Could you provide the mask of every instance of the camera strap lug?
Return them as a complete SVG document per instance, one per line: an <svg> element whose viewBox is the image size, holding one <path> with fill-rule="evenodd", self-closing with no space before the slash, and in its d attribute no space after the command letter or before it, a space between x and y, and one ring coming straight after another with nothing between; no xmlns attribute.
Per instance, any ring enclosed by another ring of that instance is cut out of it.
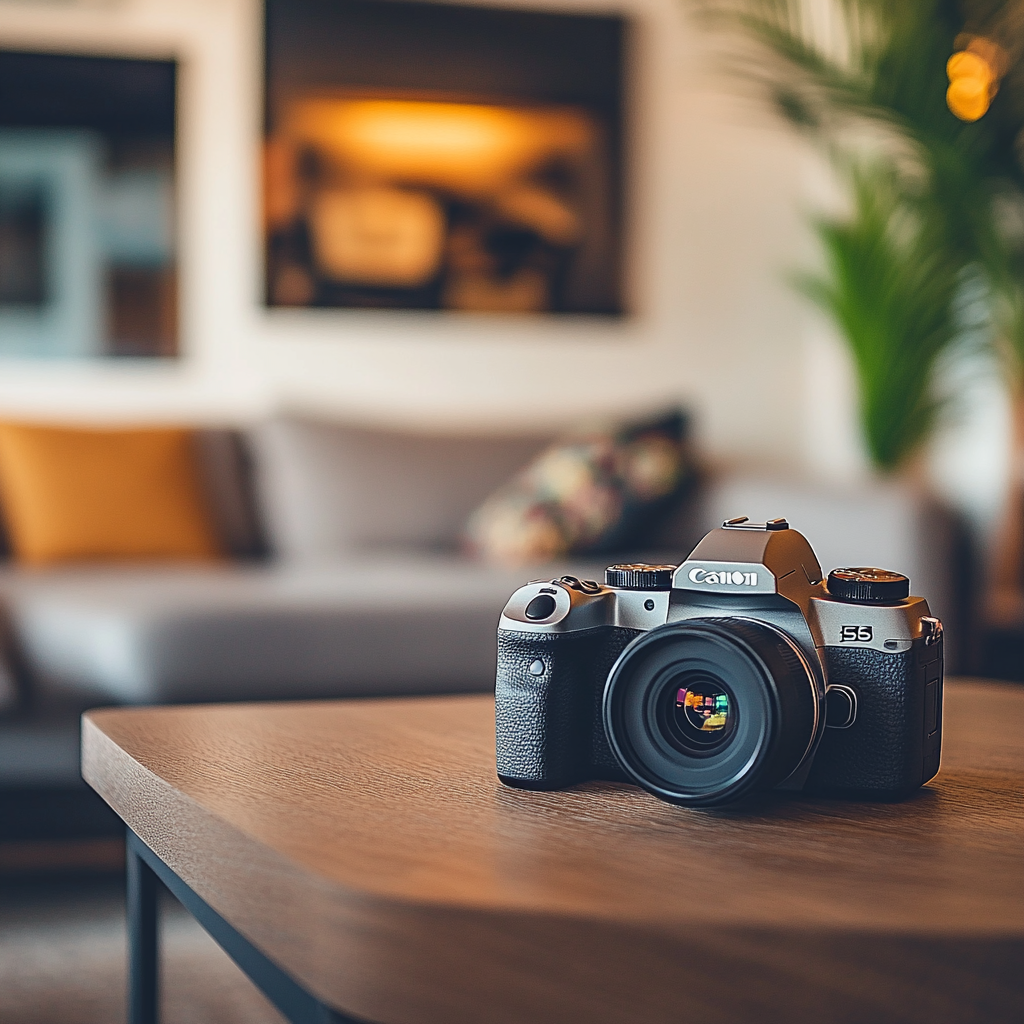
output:
<svg viewBox="0 0 1024 1024"><path fill-rule="evenodd" d="M938 643L942 639L943 633L943 626L941 620L933 616L922 616L921 621L922 635L924 639L925 646L932 646Z"/></svg>

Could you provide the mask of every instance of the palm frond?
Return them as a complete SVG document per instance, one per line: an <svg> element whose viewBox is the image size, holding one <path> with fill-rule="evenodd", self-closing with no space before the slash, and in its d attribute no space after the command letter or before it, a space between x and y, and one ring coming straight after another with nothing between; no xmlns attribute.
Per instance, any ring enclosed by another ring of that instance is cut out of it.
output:
<svg viewBox="0 0 1024 1024"><path fill-rule="evenodd" d="M847 173L854 196L854 212L848 219L818 218L814 224L825 255L825 271L800 277L797 285L832 318L849 345L857 370L861 416L866 444L874 463L884 470L894 469L928 436L940 407L931 381L936 363L958 333L953 314L960 268L936 242L929 220L904 198L905 186L889 166L849 166Z"/></svg>

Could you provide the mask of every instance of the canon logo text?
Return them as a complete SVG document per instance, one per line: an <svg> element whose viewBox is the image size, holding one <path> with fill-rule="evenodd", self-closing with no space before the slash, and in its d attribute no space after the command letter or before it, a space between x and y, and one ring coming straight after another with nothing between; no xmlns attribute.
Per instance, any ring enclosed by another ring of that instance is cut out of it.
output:
<svg viewBox="0 0 1024 1024"><path fill-rule="evenodd" d="M689 571L688 578L692 583L714 585L728 584L740 586L757 586L757 573L751 572L708 571L697 566Z"/></svg>

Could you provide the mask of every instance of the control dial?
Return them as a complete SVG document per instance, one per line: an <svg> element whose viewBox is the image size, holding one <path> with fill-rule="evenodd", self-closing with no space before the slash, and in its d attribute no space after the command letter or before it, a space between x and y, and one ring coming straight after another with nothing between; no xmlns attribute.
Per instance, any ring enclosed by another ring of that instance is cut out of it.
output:
<svg viewBox="0 0 1024 1024"><path fill-rule="evenodd" d="M677 566L664 564L628 563L609 566L605 571L606 584L613 587L632 590L655 591L671 590L673 577Z"/></svg>
<svg viewBox="0 0 1024 1024"><path fill-rule="evenodd" d="M870 567L846 567L832 570L828 575L827 588L831 596L843 601L870 604L886 604L899 602L907 598L910 592L910 581L907 576L893 571Z"/></svg>

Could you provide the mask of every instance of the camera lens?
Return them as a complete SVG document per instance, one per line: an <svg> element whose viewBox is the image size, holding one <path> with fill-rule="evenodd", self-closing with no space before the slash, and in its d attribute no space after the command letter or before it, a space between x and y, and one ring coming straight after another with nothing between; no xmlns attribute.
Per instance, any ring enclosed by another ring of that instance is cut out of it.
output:
<svg viewBox="0 0 1024 1024"><path fill-rule="evenodd" d="M644 634L623 651L607 679L603 705L606 733L618 760L631 779L664 800L692 806L710 806L729 802L755 790L772 788L791 775L812 748L819 732L821 683L793 639L771 625L745 618L690 619L663 625Z"/></svg>

